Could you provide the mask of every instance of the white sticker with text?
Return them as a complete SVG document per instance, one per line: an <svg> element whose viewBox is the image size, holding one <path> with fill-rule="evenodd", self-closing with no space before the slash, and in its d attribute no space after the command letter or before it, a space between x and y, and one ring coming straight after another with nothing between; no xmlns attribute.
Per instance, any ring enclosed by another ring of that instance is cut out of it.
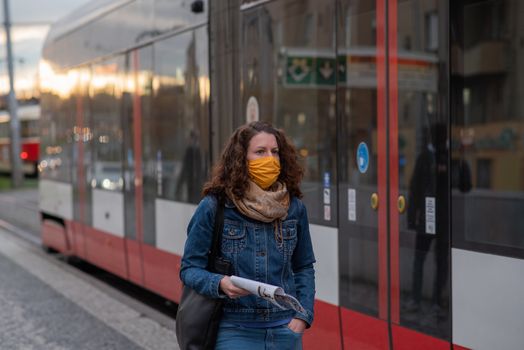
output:
<svg viewBox="0 0 524 350"><path fill-rule="evenodd" d="M351 221L356 221L356 190L354 189L348 189L348 220Z"/></svg>
<svg viewBox="0 0 524 350"><path fill-rule="evenodd" d="M426 214L425 212L426 229L426 233L429 234L436 234L436 214L435 201L435 197L426 197L425 200Z"/></svg>

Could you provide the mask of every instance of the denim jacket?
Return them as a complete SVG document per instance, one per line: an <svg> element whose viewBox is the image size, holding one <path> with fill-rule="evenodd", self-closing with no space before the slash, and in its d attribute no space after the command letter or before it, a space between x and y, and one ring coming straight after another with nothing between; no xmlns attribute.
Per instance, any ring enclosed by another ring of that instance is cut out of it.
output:
<svg viewBox="0 0 524 350"><path fill-rule="evenodd" d="M306 313L298 313L292 310L283 310L256 296L250 295L236 299L229 299L220 290L219 283L223 276L206 270L212 239L217 200L212 196L207 196L199 204L188 226L188 233L181 265L180 277L183 283L201 294L216 298L226 298L224 309L223 320L231 322L269 322L292 318L298 318L306 321L309 327L313 320L313 308L315 292L314 270L313 265L315 261L309 229L306 208L298 198L291 198L287 217L282 223L283 242L276 241L274 231L274 223L265 223L247 217L240 213L231 201L226 201L224 212L224 226L221 250L223 257L232 262L234 275L282 287L287 293L296 297L305 308Z"/></svg>

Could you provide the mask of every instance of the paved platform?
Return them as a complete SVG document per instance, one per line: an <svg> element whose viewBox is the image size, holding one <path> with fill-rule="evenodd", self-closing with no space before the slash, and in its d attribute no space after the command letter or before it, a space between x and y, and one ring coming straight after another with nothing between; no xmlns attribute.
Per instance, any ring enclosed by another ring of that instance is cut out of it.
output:
<svg viewBox="0 0 524 350"><path fill-rule="evenodd" d="M40 217L38 201L39 192L37 188L32 189L24 189L5 191L0 191L0 219L22 229L26 232L31 234L38 240L40 240Z"/></svg>
<svg viewBox="0 0 524 350"><path fill-rule="evenodd" d="M167 349L178 349L174 332L174 321L172 329L167 328L152 320L72 273L59 262L52 259L35 246L0 228L0 308L2 316L0 320L0 343L2 349L76 349L80 350L87 349Z"/></svg>

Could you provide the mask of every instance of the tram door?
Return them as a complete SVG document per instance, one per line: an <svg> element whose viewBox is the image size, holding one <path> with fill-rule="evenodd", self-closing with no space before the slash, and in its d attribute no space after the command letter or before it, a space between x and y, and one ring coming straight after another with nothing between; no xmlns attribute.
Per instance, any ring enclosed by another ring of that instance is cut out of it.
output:
<svg viewBox="0 0 524 350"><path fill-rule="evenodd" d="M414 348L449 349L450 333L449 291L448 172L447 132L448 128L447 95L447 10L441 2L422 0L365 1L341 0L337 13L337 60L341 74L337 82L339 205L339 258L341 319L344 347L348 349L401 349Z"/></svg>

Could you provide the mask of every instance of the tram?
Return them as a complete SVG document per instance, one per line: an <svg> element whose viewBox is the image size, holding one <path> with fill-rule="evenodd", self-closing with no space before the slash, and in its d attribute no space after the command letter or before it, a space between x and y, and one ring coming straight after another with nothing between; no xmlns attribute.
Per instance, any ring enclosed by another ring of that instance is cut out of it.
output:
<svg viewBox="0 0 524 350"><path fill-rule="evenodd" d="M41 108L40 206L43 244L88 261L177 303L181 297L181 283L178 276L188 222L200 199L200 189L229 134L237 127L251 120L266 120L286 130L297 148L307 173L302 185L316 257L316 297L314 326L303 336L305 349L524 349L524 101L524 64L522 58L524 3L516 0L359 0L232 0L210 1L170 0L94 0L53 25L45 42L40 68Z"/></svg>
<svg viewBox="0 0 524 350"><path fill-rule="evenodd" d="M17 112L20 124L21 148L20 157L22 161L22 170L25 175L34 176L38 175L38 167L40 141L39 128L40 108L38 104L19 105ZM11 173L12 169L11 160L10 121L11 119L8 111L0 111L0 173Z"/></svg>

